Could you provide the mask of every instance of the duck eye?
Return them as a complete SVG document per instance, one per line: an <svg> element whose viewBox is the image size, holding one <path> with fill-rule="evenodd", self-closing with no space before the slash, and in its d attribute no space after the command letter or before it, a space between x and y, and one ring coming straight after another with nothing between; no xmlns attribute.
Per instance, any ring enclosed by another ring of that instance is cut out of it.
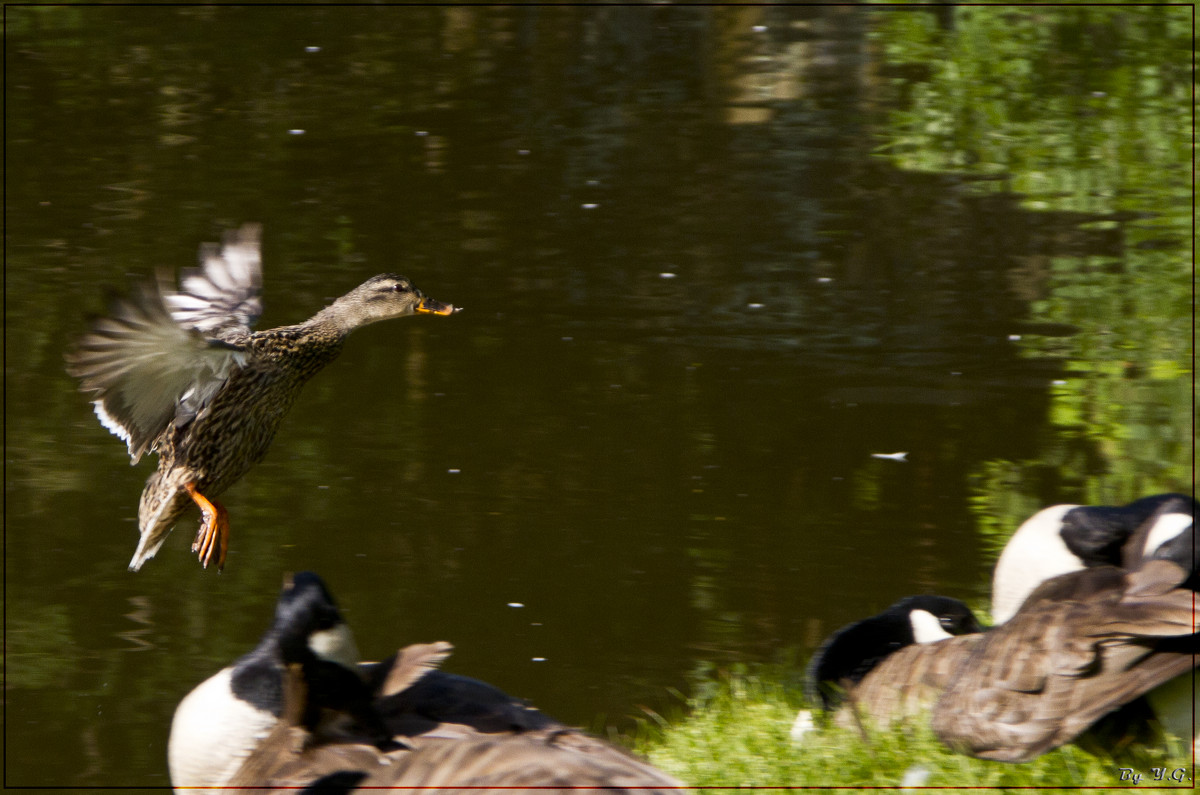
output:
<svg viewBox="0 0 1200 795"><path fill-rule="evenodd" d="M404 284L400 283L396 283L392 285L392 290L396 292L404 292L408 289Z"/></svg>

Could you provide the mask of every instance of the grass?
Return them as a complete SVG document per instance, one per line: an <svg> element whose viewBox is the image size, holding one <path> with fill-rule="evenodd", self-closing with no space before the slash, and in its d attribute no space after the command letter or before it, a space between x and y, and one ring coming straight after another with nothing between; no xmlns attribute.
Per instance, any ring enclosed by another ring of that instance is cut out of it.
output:
<svg viewBox="0 0 1200 795"><path fill-rule="evenodd" d="M634 741L635 750L654 765L694 786L819 787L898 787L913 784L925 788L973 787L1000 790L1025 787L1106 788L1134 786L1133 780L1121 781L1120 764L1068 745L1024 764L989 762L951 753L938 741L927 725L910 725L864 740L858 732L830 726L817 729L796 744L789 735L798 710L806 707L798 688L787 685L788 675L777 670L773 673L727 675L703 688L687 705L687 713L676 720L645 724ZM1141 774L1141 787L1193 786L1190 754L1186 756L1177 752L1145 751L1132 771ZM1181 783L1170 781L1170 774L1179 768L1186 777ZM1164 779L1155 781L1153 768L1165 770Z"/></svg>

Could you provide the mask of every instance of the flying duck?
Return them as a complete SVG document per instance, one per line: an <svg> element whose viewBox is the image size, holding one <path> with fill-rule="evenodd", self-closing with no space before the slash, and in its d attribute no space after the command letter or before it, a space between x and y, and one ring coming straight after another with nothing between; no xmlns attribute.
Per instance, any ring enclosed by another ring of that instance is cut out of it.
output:
<svg viewBox="0 0 1200 795"><path fill-rule="evenodd" d="M415 314L449 315L460 310L427 297L406 278L393 274L376 275L302 323L261 331L250 330L261 312L260 225L248 224L225 235L222 244L204 244L200 250L200 268L185 270L178 290L165 272L130 298L114 302L109 317L98 319L67 356L67 370L91 396L101 424L125 442L134 465L147 452L158 453L158 468L148 479L139 503L140 541L128 568L135 571L154 556L178 519L193 503L201 510L201 524L192 548L205 568L215 560L219 570L226 560L230 525L227 510L215 499L264 457L282 420L305 382L337 357L347 334L370 323Z"/></svg>

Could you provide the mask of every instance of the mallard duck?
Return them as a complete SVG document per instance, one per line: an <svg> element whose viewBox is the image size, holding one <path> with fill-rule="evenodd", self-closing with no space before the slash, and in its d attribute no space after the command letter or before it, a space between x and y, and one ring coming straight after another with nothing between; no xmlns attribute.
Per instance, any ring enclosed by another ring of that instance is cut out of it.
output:
<svg viewBox="0 0 1200 795"><path fill-rule="evenodd" d="M822 692L839 683L845 688L849 709L840 712L881 728L928 711L934 732L951 747L974 756L1003 761L1024 761L1097 730L1099 722L1143 715L1131 705L1146 694L1160 723L1179 736L1191 736L1192 676L1200 646L1193 615L1195 527L1191 518L1181 529L1178 514L1188 503L1161 499L1155 509L1142 513L1142 523L1123 533L1126 567L1096 564L1054 576L1037 585L1008 620L982 632L970 632L919 643L919 632L897 632L901 618L912 617L914 626L929 625L912 603L901 602L882 616L838 632L820 651L808 670L815 680L809 687ZM971 627L960 602L923 603L943 627ZM864 639L872 626L886 628L873 645ZM1145 727L1121 725L1119 731L1142 734ZM896 637L913 641L897 648Z"/></svg>
<svg viewBox="0 0 1200 795"><path fill-rule="evenodd" d="M168 757L173 787L249 787L348 792L358 787L512 787L670 788L681 783L595 737L566 726L484 682L436 670L453 648L445 642L407 646L381 663L357 663L354 643L329 592L317 574L299 573L284 586L273 623L255 649L193 690L180 704L172 723Z"/></svg>
<svg viewBox="0 0 1200 795"><path fill-rule="evenodd" d="M370 323L415 314L449 315L460 310L427 297L406 278L392 274L376 275L300 324L259 331L250 330L261 311L260 226L249 224L225 235L222 245L206 244L200 248L200 268L185 270L178 290L173 289L169 275L161 272L156 282L143 286L132 298L115 302L109 317L98 319L67 358L68 370L92 396L96 414L104 427L126 442L134 465L148 451L159 454L158 468L147 481L139 505L140 541L128 568L136 571L155 554L178 519L193 502L201 510L201 525L192 548L205 568L215 559L219 570L224 567L229 539L229 514L216 498L264 457L279 425L305 382L337 357L347 334Z"/></svg>

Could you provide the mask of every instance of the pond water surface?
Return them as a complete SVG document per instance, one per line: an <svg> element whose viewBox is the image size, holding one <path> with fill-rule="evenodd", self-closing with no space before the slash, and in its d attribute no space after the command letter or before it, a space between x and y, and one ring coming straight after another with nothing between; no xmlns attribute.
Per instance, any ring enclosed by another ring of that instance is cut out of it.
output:
<svg viewBox="0 0 1200 795"><path fill-rule="evenodd" d="M916 592L985 599L996 537L1046 502L1129 499L1154 490L1190 490L1187 210L1186 52L1169 17L1122 19L983 10L882 12L842 7L646 8L10 7L6 51L6 785L166 785L165 738L175 704L192 686L251 647L268 623L285 572L312 568L331 584L366 656L381 657L403 644L447 639L457 646L445 668L487 680L570 723L625 732L649 712L673 714L700 675L746 662L802 661L830 630ZM196 246L247 220L264 223L265 328L299 321L375 272L396 271L463 313L375 325L351 337L341 358L306 387L264 462L225 495L234 529L226 572L202 571L188 550L194 519L185 520L140 573L130 573L138 495L153 464L134 466L63 370L63 354L105 300L156 270L193 264ZM1015 89L985 63L955 62L975 92L956 99L941 76L987 12L1002 31L1030 24L1063 41L1024 41L1032 78ZM1142 124L1146 144L1131 145L1123 125Z"/></svg>

